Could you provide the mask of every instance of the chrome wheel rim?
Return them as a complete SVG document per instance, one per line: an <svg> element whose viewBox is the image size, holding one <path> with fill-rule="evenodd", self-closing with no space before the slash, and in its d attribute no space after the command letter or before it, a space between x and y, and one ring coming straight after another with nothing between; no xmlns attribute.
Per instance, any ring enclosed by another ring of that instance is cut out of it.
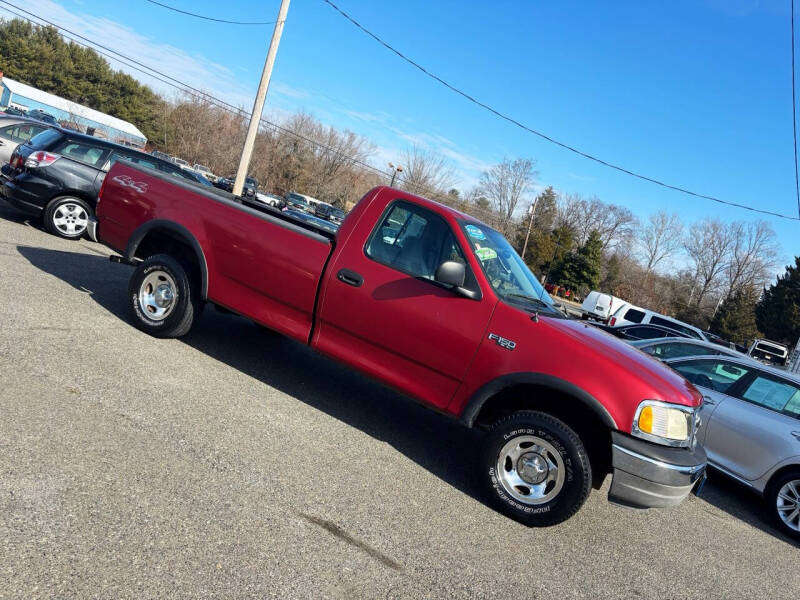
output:
<svg viewBox="0 0 800 600"><path fill-rule="evenodd" d="M562 490L565 477L565 468L563 459L555 447L545 440L533 435L516 436L506 443L499 453L496 468L499 480L505 492L519 502L529 505L539 505L552 500Z"/></svg>
<svg viewBox="0 0 800 600"><path fill-rule="evenodd" d="M796 480L790 480L783 485L778 492L776 503L776 508L781 521L792 530L796 532L800 532L800 479Z"/></svg>
<svg viewBox="0 0 800 600"><path fill-rule="evenodd" d="M88 215L86 209L79 204L72 202L67 202L58 206L54 211L52 220L55 227L63 233L72 236L82 235L86 231L88 224Z"/></svg>
<svg viewBox="0 0 800 600"><path fill-rule="evenodd" d="M166 318L172 311L177 300L177 287L172 277L163 270L155 270L148 274L141 283L138 298L139 305L143 313L151 320L160 321Z"/></svg>

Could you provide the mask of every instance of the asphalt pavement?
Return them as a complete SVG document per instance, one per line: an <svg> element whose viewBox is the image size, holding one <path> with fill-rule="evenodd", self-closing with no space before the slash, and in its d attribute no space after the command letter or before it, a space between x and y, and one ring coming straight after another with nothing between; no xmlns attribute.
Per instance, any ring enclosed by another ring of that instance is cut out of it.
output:
<svg viewBox="0 0 800 600"><path fill-rule="evenodd" d="M485 506L472 477L478 435L322 357L301 345L207 306L198 328L182 340L155 340L130 326L124 300L131 267L109 263L107 249L87 240L69 242L55 238L10 209L0 206L0 598L615 598L796 598L800 587L798 544L781 535L762 515L759 499L717 475L710 478L704 494L670 510L635 511L607 503L607 482L570 521L548 529L528 529Z"/></svg>

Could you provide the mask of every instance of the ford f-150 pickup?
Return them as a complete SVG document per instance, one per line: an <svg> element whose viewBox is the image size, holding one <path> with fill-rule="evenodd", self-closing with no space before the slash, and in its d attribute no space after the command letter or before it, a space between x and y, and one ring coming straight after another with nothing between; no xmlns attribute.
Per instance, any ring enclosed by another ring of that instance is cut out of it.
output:
<svg viewBox="0 0 800 600"><path fill-rule="evenodd" d="M609 500L636 508L661 507L678 504L705 475L706 452L694 440L702 397L691 384L661 363L596 328L565 317L503 236L479 220L438 203L384 186L373 189L350 211L336 234L294 219L271 207L218 190L172 179L147 168L118 161L106 177L89 234L120 254L111 259L134 266L126 299L134 325L161 338L184 336L200 318L204 304L209 302L291 337L469 426L484 430L480 463L474 468L489 499L497 509L527 525L548 526L569 518L582 506L590 491L612 473Z"/></svg>

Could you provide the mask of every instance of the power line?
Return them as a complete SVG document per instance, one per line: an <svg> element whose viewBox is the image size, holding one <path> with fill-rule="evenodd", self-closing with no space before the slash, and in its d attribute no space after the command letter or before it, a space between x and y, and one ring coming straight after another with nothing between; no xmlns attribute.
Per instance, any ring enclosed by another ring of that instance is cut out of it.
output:
<svg viewBox="0 0 800 600"><path fill-rule="evenodd" d="M25 9L5 0L0 0L0 4L9 5L28 15L40 20L56 28L67 38L78 44L91 49L106 57L199 99L209 102L230 113L246 118L247 115L244 110L170 76L158 70L83 36ZM341 157L353 164L389 180L390 175L382 170L292 130L272 122L262 117L259 121L276 131L281 131ZM398 179L411 191L435 200L448 200L447 195L431 188L409 180L405 174ZM495 213L477 206L471 206L469 210L481 212L492 218L498 217ZM742 208L798 221L797 218L747 207ZM31 19L8 8L2 9L34 24L40 25ZM116 56L111 55L79 41L63 32L75 36Z"/></svg>
<svg viewBox="0 0 800 600"><path fill-rule="evenodd" d="M237 21L220 19L199 14L186 11L155 0L146 0L146 1L172 11L197 18L226 24L243 25L255 25L257 26L274 24L276 21L268 22L255 22Z"/></svg>
<svg viewBox="0 0 800 600"><path fill-rule="evenodd" d="M322 0L355 26L390 51L426 75L467 100L483 108L498 117L530 133L567 150L602 165L642 180L682 193L695 197L709 200L722 204L747 210L791 220L800 220L800 216L795 217L775 212L759 209L700 193L650 177L597 157L536 130L505 114L456 87L430 71L401 52L362 25L330 0Z"/></svg>
<svg viewBox="0 0 800 600"><path fill-rule="evenodd" d="M798 217L800 217L800 177L798 173L797 131L796 118L797 110L795 84L795 37L794 14L794 0L791 0L791 58L792 80L792 105L793 127L794 153L795 180L796 186L796 197L798 208Z"/></svg>

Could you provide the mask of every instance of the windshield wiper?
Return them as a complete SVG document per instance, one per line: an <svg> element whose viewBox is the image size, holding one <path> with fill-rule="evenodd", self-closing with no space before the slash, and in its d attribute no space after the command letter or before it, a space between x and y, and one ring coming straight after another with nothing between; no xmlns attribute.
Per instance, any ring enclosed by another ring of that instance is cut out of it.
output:
<svg viewBox="0 0 800 600"><path fill-rule="evenodd" d="M552 311L556 311L555 307L548 303L543 301L539 298L519 293L507 293L502 295L507 298L509 297L514 298L530 301L540 306Z"/></svg>

